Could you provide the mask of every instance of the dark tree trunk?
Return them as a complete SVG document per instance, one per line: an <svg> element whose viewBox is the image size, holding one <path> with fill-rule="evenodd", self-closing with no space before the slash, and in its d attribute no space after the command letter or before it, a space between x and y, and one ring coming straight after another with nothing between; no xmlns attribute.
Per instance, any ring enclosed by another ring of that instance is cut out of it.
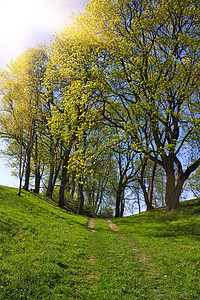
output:
<svg viewBox="0 0 200 300"><path fill-rule="evenodd" d="M154 181L156 172L157 164L155 161L154 164L151 177L150 191L149 196L149 201L152 206L153 198L154 183Z"/></svg>
<svg viewBox="0 0 200 300"><path fill-rule="evenodd" d="M53 191L54 188L53 183L54 170L54 166L52 164L50 167L49 179L48 180L48 185L46 193L46 196L50 198L51 199L52 199Z"/></svg>
<svg viewBox="0 0 200 300"><path fill-rule="evenodd" d="M139 192L139 188L138 186L137 193L137 201L139 213L140 215L141 211L140 198Z"/></svg>
<svg viewBox="0 0 200 300"><path fill-rule="evenodd" d="M18 192L18 196L21 196L22 184L22 176L20 176L19 188Z"/></svg>
<svg viewBox="0 0 200 300"><path fill-rule="evenodd" d="M117 192L116 201L115 214L115 218L119 218L120 216L120 209L121 201L123 193L123 186L121 180L118 185Z"/></svg>
<svg viewBox="0 0 200 300"><path fill-rule="evenodd" d="M47 190L46 192L46 196L50 198L51 200L52 198L54 187L53 181L55 169L55 145L54 140L52 135L50 133L50 170L49 174ZM50 111L50 106L49 109Z"/></svg>
<svg viewBox="0 0 200 300"><path fill-rule="evenodd" d="M174 209L178 208L179 204L179 197L177 193L176 194L175 180L175 176L173 172L171 172L166 174L166 192L165 196L166 210L168 212Z"/></svg>
<svg viewBox="0 0 200 300"><path fill-rule="evenodd" d="M40 168L39 166L36 170L35 175L35 193L37 193L38 194L40 190L40 183L41 179Z"/></svg>
<svg viewBox="0 0 200 300"><path fill-rule="evenodd" d="M25 174L25 181L23 189L27 191L28 191L29 187L30 175L31 169L30 165L31 161L31 152L29 151L27 151L26 163Z"/></svg>
<svg viewBox="0 0 200 300"><path fill-rule="evenodd" d="M121 217L123 217L125 205L125 201L124 197L122 197L121 202L120 216Z"/></svg>
<svg viewBox="0 0 200 300"><path fill-rule="evenodd" d="M149 159L145 158L143 162L141 159L142 164L141 169L141 174L139 179L139 183L143 192L144 197L146 206L147 207L147 211L154 209L153 205L152 204L152 200L151 198L151 203L149 197L149 196L147 192L144 180L144 175L145 169L147 165L147 160ZM152 187L152 191L151 192L153 196L153 186ZM153 180L154 178L155 177L150 178ZM151 184L153 185L153 183Z"/></svg>
<svg viewBox="0 0 200 300"><path fill-rule="evenodd" d="M95 212L97 214L100 208L100 206L103 200L104 189L105 185L104 180L102 183L101 180L99 180L99 184L98 191L96 196L96 200L94 205L96 209Z"/></svg>
<svg viewBox="0 0 200 300"><path fill-rule="evenodd" d="M54 165L53 168L51 167L49 176L48 185L46 193L46 196L50 198L51 199L52 199L53 193L57 178L58 178L58 175L60 170L60 166L57 167L55 171L54 169Z"/></svg>
<svg viewBox="0 0 200 300"><path fill-rule="evenodd" d="M82 184L81 180L79 180L78 185L78 195L79 205L78 209L77 214L82 215L83 211L84 200L83 187L83 182Z"/></svg>
<svg viewBox="0 0 200 300"><path fill-rule="evenodd" d="M56 168L55 173L53 179L53 190L54 188L58 177L61 167L61 165L60 165Z"/></svg>
<svg viewBox="0 0 200 300"><path fill-rule="evenodd" d="M75 171L72 175L71 182L71 193L72 199L74 196L76 186L75 175Z"/></svg>
<svg viewBox="0 0 200 300"><path fill-rule="evenodd" d="M145 185L142 183L141 182L141 186L143 193L144 197L146 206L147 207L147 211L154 209L154 206L150 203L148 193L147 193Z"/></svg>
<svg viewBox="0 0 200 300"><path fill-rule="evenodd" d="M179 169L178 167L178 172L179 174L176 182L173 158L169 157L168 157L166 161L167 162L164 166L164 167L166 174L166 188L165 195L166 211L169 212L174 209L178 208L180 204L179 202L181 193L182 193L182 188L185 181L189 176L188 168L185 173L183 173L181 164Z"/></svg>
<svg viewBox="0 0 200 300"><path fill-rule="evenodd" d="M174 159L172 155L167 156L164 157L163 162L164 162L163 165L165 170L166 176L166 185L165 196L166 212L170 212L170 211L179 207L179 200L181 192L182 187L180 184L178 184L179 186L177 190L176 185L176 180L174 166ZM183 180L182 184L183 186L184 181ZM180 188L181 186L181 190Z"/></svg>
<svg viewBox="0 0 200 300"><path fill-rule="evenodd" d="M187 168L185 172L183 172L182 166L180 162L177 158L173 156L170 157L170 156L165 159L164 163L164 167L166 174L166 191L165 195L166 211L169 212L174 209L178 208L180 204L180 198L182 191L182 190L184 183L188 178L192 172L193 172L199 167L200 163L200 158L198 159L192 164ZM174 163L176 163L177 167L178 176L176 181L174 166Z"/></svg>
<svg viewBox="0 0 200 300"><path fill-rule="evenodd" d="M62 166L62 171L61 184L59 192L59 201L58 206L62 208L64 208L64 194L68 178L68 170L67 170L69 159L70 151L68 148L65 153L65 155Z"/></svg>
<svg viewBox="0 0 200 300"><path fill-rule="evenodd" d="M115 218L119 218L120 216L120 196L121 195L117 194L116 201L115 216Z"/></svg>
<svg viewBox="0 0 200 300"><path fill-rule="evenodd" d="M184 174L178 176L177 183L176 180L175 175L175 171L173 167L173 162L169 163L166 169L166 191L165 195L166 211L169 212L174 209L176 209L178 208L180 204L179 202L181 193L182 193L182 189L184 182L187 178L184 175Z"/></svg>
<svg viewBox="0 0 200 300"><path fill-rule="evenodd" d="M19 172L19 185L18 196L22 195L21 194L22 186L23 175L24 171L24 165L22 163L23 158L22 157L22 134L21 132L21 137L20 152L20 157Z"/></svg>

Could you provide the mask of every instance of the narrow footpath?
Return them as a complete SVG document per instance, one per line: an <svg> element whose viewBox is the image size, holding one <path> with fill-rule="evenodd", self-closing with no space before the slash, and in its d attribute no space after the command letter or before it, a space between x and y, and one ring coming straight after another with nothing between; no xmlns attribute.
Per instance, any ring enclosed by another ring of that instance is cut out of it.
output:
<svg viewBox="0 0 200 300"><path fill-rule="evenodd" d="M137 248L128 237L121 233L119 229L111 220L95 219L89 219L87 225L91 232L89 240L89 250L88 263L89 273L87 277L90 284L89 295L88 299L125 299L129 300L133 299L147 299L149 283L148 282L151 276L154 276L153 272L150 264L143 254Z"/></svg>

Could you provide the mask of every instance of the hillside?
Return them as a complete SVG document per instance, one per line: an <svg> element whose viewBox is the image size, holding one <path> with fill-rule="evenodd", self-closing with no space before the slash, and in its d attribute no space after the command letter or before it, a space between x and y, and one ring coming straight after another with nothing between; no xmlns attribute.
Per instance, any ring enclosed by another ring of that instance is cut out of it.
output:
<svg viewBox="0 0 200 300"><path fill-rule="evenodd" d="M17 197L17 189L0 186L0 299L110 299L195 299L200 298L200 200L187 201L180 209L167 214L161 209L112 221L115 225L101 219L91 219L66 212L48 202L43 198L27 192L23 192L21 197Z"/></svg>

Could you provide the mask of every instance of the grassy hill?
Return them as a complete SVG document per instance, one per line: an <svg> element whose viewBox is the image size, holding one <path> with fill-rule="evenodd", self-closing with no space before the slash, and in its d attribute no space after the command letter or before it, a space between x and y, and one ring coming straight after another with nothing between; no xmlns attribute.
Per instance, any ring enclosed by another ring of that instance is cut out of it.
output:
<svg viewBox="0 0 200 300"><path fill-rule="evenodd" d="M119 229L114 231L108 226L107 220L94 219L94 228L89 228L87 217L78 216L60 209L39 196L24 191L21 197L17 197L17 189L0 186L0 299L110 299L174 299L200 299L200 200L187 201L179 210L166 214L160 209L154 211L120 219L112 220Z"/></svg>

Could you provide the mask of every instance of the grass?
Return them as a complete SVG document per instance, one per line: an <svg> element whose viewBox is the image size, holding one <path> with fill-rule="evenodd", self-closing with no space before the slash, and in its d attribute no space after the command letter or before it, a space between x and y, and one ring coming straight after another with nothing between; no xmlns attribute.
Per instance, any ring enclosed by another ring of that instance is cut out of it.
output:
<svg viewBox="0 0 200 300"><path fill-rule="evenodd" d="M94 232L87 226L88 218L66 212L48 202L43 198L27 192L23 192L21 197L17 197L17 190L0 186L0 299L100 299L125 299L129 300L140 299L200 299L200 200L186 202L183 207L177 211L166 214L160 209L154 211L112 221L120 228L119 232L112 231L104 219L95 219Z"/></svg>
<svg viewBox="0 0 200 300"><path fill-rule="evenodd" d="M86 245L90 233L86 227L87 220L86 218L66 213L32 194L23 192L22 197L18 198L14 189L0 187L0 201L1 233L0 242L1 246L0 255L1 269L0 273L1 283L1 299L58 299L63 295L69 298L74 296L75 292L74 286L81 284L83 277L88 273L86 263L87 259Z"/></svg>
<svg viewBox="0 0 200 300"><path fill-rule="evenodd" d="M160 209L144 213L140 215L128 217L124 219L115 220L115 222L119 227L121 232L124 234L137 245L146 256L154 267L155 271L158 275L156 279L160 284L159 293L162 287L163 291L161 296L157 295L156 299L200 299L200 200L194 200L185 202L179 210L166 214Z"/></svg>

